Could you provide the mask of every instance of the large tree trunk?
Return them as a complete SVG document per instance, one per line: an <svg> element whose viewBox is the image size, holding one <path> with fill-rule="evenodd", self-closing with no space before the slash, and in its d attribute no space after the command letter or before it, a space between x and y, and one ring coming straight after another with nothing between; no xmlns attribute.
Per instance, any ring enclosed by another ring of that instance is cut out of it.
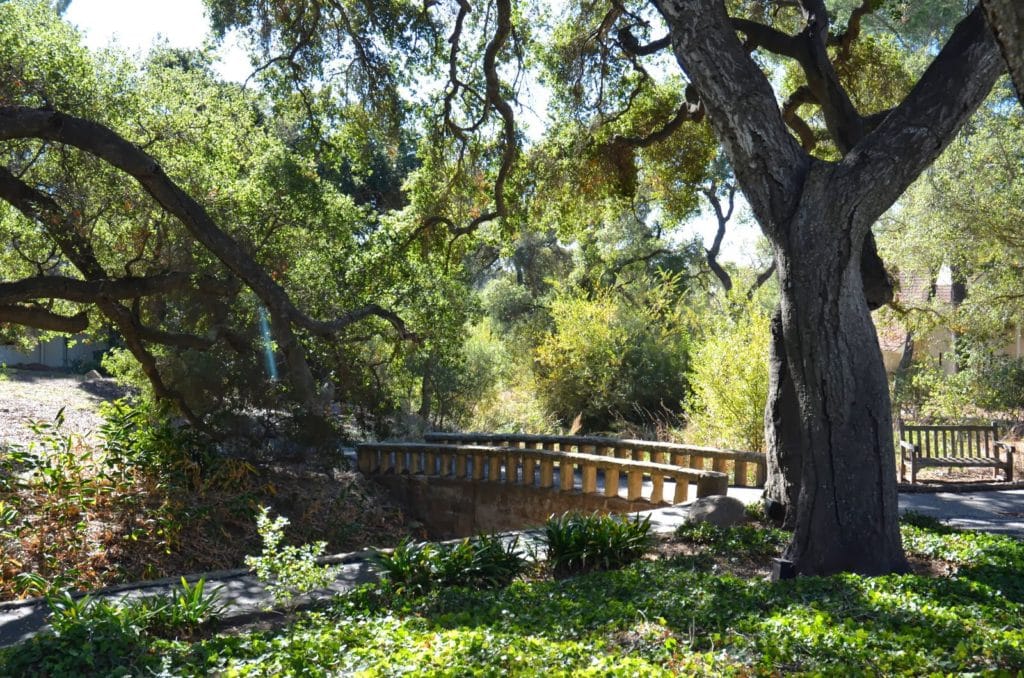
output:
<svg viewBox="0 0 1024 678"><path fill-rule="evenodd" d="M771 343L769 349L769 388L765 419L765 431L767 471L764 497L766 512L770 519L786 529L794 529L796 522L796 508L799 497L802 469L803 444L800 423L799 403L788 368L780 307L776 309L771 322Z"/></svg>
<svg viewBox="0 0 1024 678"><path fill-rule="evenodd" d="M781 285L780 323L784 342L786 365L799 408L800 494L794 518L794 539L785 554L800 574L822 575L843 571L878 574L909 569L901 546L898 522L895 465L888 386L861 274L861 243L835 235L836 225L849 219L846 208L831 197L842 193L827 166L814 162L798 208L783 237L774 243ZM783 410L783 429L793 434ZM782 395L785 380L776 389Z"/></svg>
<svg viewBox="0 0 1024 678"><path fill-rule="evenodd" d="M764 496L768 517L786 529L794 529L796 521L796 507L801 486L803 450L800 429L800 406L787 363L780 307L773 316L771 327L771 340L769 360L769 393L765 417L767 464L767 477ZM893 282L878 254L873 234L869 232L860 255L860 270L865 299L870 310L875 310L890 302L895 294Z"/></svg>

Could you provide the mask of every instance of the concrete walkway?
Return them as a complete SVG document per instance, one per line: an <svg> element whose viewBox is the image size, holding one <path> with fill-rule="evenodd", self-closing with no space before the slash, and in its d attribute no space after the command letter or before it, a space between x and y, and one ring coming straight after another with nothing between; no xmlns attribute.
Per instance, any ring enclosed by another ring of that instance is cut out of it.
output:
<svg viewBox="0 0 1024 678"><path fill-rule="evenodd" d="M981 530L1024 538L1024 489L963 493L901 493L899 499L900 512L912 511L941 520L955 527ZM229 623L241 623L258 618L273 601L257 579L244 570L233 570L185 577L192 583L204 576L207 588L220 586L221 601L228 607L221 619ZM49 610L44 600L31 600L0 603L0 647L15 644L45 629ZM351 589L360 584L377 579L378 575L367 551L330 557L325 561L340 566L339 576L331 587L302 600L306 605ZM111 587L94 592L93 597L122 601L144 596L168 594L177 586L180 578L169 578L164 580ZM642 512L651 518L653 532L662 534L670 533L686 520L687 511L684 505ZM748 504L759 501L761 489L729 488L729 494ZM524 542L539 544L538 532L525 532L521 535Z"/></svg>

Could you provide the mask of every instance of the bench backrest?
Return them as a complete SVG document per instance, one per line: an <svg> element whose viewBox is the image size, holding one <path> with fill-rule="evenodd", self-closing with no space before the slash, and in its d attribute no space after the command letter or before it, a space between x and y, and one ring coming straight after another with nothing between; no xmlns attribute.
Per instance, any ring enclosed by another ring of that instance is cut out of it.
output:
<svg viewBox="0 0 1024 678"><path fill-rule="evenodd" d="M921 457L993 457L997 455L995 443L999 438L998 424L994 423L987 425L927 425L907 424L901 421L899 425L900 440L914 444L917 448L917 455Z"/></svg>

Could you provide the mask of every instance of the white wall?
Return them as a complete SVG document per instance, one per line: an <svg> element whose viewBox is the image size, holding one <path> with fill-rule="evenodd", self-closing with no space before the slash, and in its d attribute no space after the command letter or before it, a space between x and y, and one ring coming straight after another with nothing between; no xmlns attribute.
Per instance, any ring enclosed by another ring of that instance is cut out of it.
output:
<svg viewBox="0 0 1024 678"><path fill-rule="evenodd" d="M26 352L21 351L10 345L0 345L0 362L9 366L24 364L36 363L55 368L69 368L76 362L87 363L93 360L95 352L107 348L105 343L96 344L60 338L56 338L45 342L38 342L35 348Z"/></svg>

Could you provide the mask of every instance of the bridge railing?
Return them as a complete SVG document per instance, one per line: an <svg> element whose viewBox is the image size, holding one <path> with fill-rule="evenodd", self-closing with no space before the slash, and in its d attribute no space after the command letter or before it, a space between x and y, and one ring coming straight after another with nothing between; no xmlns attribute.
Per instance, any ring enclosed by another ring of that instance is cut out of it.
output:
<svg viewBox="0 0 1024 678"><path fill-rule="evenodd" d="M358 469L365 474L419 474L465 480L500 482L543 489L554 489L556 471L560 490L566 492L598 493L598 471L603 472L603 494L608 497L619 497L620 475L626 475L626 500L633 501L641 500L644 478L650 477L652 490L648 501L655 504L682 503L689 499L689 484L696 483L698 497L727 494L727 478L724 473L682 467L665 463L627 459L593 454L532 448L433 443L380 442L360 444L356 447ZM673 481L675 485L671 500L665 500L665 480Z"/></svg>
<svg viewBox="0 0 1024 678"><path fill-rule="evenodd" d="M666 463L698 470L704 470L710 461L711 470L730 476L731 484L738 487L763 487L766 479L765 455L761 453L661 442L606 437L521 434L492 434L433 432L423 436L428 442L526 448L574 452L657 463Z"/></svg>

